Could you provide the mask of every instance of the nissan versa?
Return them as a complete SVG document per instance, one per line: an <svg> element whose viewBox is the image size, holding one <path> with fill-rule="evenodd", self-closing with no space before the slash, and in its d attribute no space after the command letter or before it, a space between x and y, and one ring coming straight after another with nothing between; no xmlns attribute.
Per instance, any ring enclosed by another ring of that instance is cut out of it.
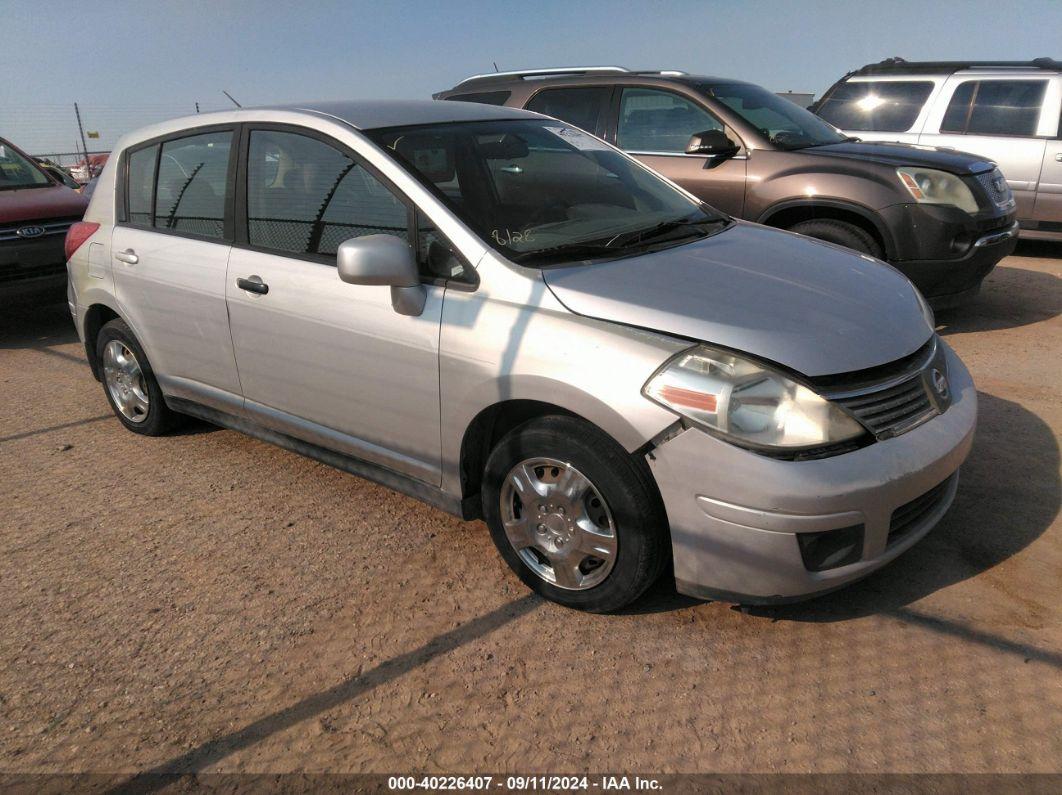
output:
<svg viewBox="0 0 1062 795"><path fill-rule="evenodd" d="M910 281L887 265L837 246L724 216L605 142L562 122L517 109L453 102L380 102L237 110L163 123L123 138L104 171L84 221L69 232L70 307L94 372L121 423L138 434L160 435L186 414L234 428L405 492L467 519L483 517L502 557L529 587L564 605L594 611L615 610L637 598L672 563L682 593L746 603L799 599L842 586L888 563L926 534L950 506L974 430L977 398L968 371L934 331L932 314Z"/></svg>

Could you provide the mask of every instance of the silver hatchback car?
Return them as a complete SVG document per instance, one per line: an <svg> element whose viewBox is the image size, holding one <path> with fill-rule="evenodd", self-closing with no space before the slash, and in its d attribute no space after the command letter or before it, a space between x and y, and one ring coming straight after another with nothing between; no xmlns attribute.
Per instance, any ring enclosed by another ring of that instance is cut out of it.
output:
<svg viewBox="0 0 1062 795"><path fill-rule="evenodd" d="M186 414L253 435L404 492L467 519L484 518L502 557L528 586L563 605L594 611L616 610L637 598L672 563L678 590L696 596L753 604L805 598L854 581L893 559L927 533L949 508L975 428L976 394L965 366L935 333L930 310L906 278L878 260L793 234L727 218L612 146L562 122L520 110L455 102L372 102L238 110L166 122L125 137L109 160L85 217L68 235L69 303L89 361L121 423L138 434L161 434Z"/></svg>

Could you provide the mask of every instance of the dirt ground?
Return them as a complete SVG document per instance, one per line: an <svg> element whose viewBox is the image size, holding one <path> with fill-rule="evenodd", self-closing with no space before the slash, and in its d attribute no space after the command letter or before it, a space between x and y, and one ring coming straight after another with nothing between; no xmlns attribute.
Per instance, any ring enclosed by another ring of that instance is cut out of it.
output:
<svg viewBox="0 0 1062 795"><path fill-rule="evenodd" d="M249 438L199 423L170 438L144 439L122 430L89 372L65 307L0 315L0 771L228 771L521 772L630 771L919 772L1062 771L1062 537L1059 436L1062 419L1062 246L1024 244L989 279L976 303L942 318L942 332L972 369L981 394L980 431L950 515L923 543L861 584L802 605L746 610L685 599L664 582L626 615L592 617L530 597L500 560L482 523L466 523L370 483Z"/></svg>

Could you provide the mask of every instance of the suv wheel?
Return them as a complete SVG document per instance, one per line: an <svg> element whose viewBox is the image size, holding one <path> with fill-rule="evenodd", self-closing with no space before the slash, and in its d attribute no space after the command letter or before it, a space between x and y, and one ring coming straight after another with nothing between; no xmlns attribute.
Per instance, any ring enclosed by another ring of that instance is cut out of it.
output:
<svg viewBox="0 0 1062 795"><path fill-rule="evenodd" d="M124 321L115 318L101 328L97 338L97 354L102 373L104 390L114 413L126 428L136 433L151 436L161 435L175 426L179 417L166 404L149 362L140 345Z"/></svg>
<svg viewBox="0 0 1062 795"><path fill-rule="evenodd" d="M846 247L865 254L878 258L883 256L882 248L872 236L865 230L853 224L843 221L824 219L814 219L801 222L789 227L790 231Z"/></svg>
<svg viewBox="0 0 1062 795"><path fill-rule="evenodd" d="M482 491L483 513L498 551L525 584L546 598L572 608L596 612L616 610L635 600L658 578L669 555L666 515L647 466L593 426L572 417L551 416L534 420L511 431L496 445L486 464Z"/></svg>

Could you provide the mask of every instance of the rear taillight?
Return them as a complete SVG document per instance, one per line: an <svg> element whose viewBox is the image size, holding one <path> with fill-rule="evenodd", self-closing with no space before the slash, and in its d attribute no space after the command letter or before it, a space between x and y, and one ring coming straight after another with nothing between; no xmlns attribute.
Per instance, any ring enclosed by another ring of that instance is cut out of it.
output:
<svg viewBox="0 0 1062 795"><path fill-rule="evenodd" d="M96 232L99 228L101 224L90 222L76 222L68 230L65 239L65 256L68 261L82 244Z"/></svg>

